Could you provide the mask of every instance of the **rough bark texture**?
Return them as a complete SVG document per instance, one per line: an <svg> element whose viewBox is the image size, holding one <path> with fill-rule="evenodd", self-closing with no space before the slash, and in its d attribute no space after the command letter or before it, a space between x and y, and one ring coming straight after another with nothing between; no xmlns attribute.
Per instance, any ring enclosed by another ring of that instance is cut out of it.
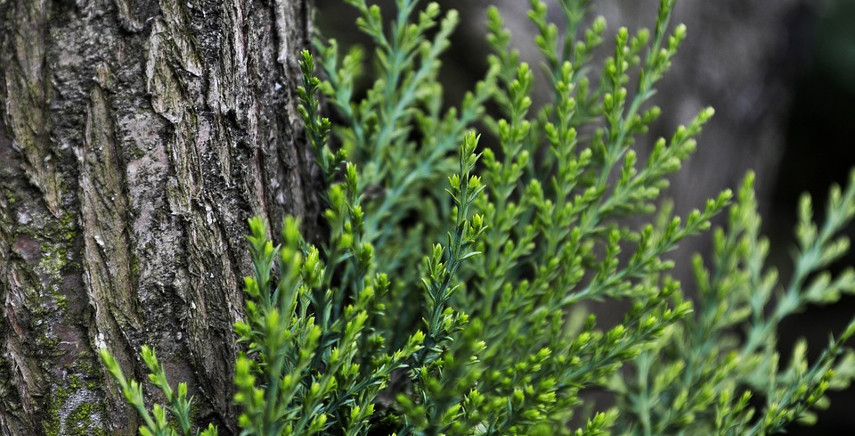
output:
<svg viewBox="0 0 855 436"><path fill-rule="evenodd" d="M231 393L234 357L237 352L231 326L242 310L241 279L249 270L244 238L246 218L257 213L278 224L286 214L315 216L309 153L300 133L294 93L298 77L297 53L308 44L307 3L303 0L0 0L0 94L3 127L0 131L0 311L0 435L133 434L139 424L97 359L97 349L108 346L129 376L143 380L145 372L137 352L144 342L155 347L172 381L187 381L196 397L200 421L218 423L222 435L236 432Z"/></svg>

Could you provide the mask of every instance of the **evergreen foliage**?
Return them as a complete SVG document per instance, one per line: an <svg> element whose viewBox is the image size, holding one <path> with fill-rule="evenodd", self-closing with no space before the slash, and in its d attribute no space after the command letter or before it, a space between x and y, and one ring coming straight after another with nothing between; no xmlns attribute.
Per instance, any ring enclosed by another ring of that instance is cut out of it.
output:
<svg viewBox="0 0 855 436"><path fill-rule="evenodd" d="M846 189L832 188L823 224L814 222L810 197L801 200L793 278L784 284L766 263L770 243L761 236L751 173L734 196L727 190L684 217L674 215L661 196L671 174L693 153L696 137L714 112L707 108L669 138L659 138L643 162L631 147L661 112L647 103L686 34L684 25L668 30L674 0L662 0L653 31L618 29L611 54L599 70L591 66L592 54L604 44L605 19L587 20L587 0L559 0L567 33L547 21L547 4L532 0L530 13L554 101L534 109L530 95L535 75L518 57L496 8L488 13L489 42L493 49L484 79L456 105L446 109L437 75L458 16L431 3L419 10L417 0L397 0L393 17L362 0L345 0L359 11L358 27L374 40L372 83L362 97L357 91L365 66L365 49L354 46L341 57L336 40L318 42L323 81L316 77L313 56L304 52L300 110L328 190L324 195L329 236L319 248L302 240L296 219L285 220L280 245L275 247L259 217L250 220L249 243L255 274L245 279L246 315L234 328L246 351L236 359L236 402L243 411L239 421L245 435L341 435L668 434L763 435L779 432L795 420L811 421L811 409L825 404L824 391L846 386L855 375L855 354L842 343L855 333L855 322L830 342L816 362L808 363L802 342L784 366L776 349L776 330L781 320L811 304L828 304L855 290L855 273L851 268L835 276L825 270L848 251L849 241L839 233L855 214L855 172ZM186 385L172 391L152 349L142 348L152 384L164 393L169 405L146 408L139 383L125 380L116 361L104 349L101 356L129 402L144 417L143 435L192 435ZM718 213L726 213L726 226L712 230L714 251L711 259L693 258L697 298L689 298L669 273L676 265L666 257L682 239L704 233ZM628 308L619 324L602 329L584 307L589 301L623 301ZM615 405L599 413L583 394L590 389L613 393ZM318 93L322 93L343 122L335 125L321 115ZM480 148L474 125L495 139L496 147ZM499 110L491 117L484 108L491 101Z"/></svg>

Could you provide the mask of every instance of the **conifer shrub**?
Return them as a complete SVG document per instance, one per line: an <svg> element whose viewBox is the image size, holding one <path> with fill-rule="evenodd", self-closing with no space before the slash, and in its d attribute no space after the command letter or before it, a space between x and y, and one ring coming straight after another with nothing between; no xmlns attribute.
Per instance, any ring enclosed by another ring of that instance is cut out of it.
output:
<svg viewBox="0 0 855 436"><path fill-rule="evenodd" d="M694 138L714 113L706 108L669 138L659 138L644 160L631 147L661 112L647 103L686 34L685 26L668 27L675 0L661 0L655 28L631 33L622 27L606 45L604 18L587 19L587 0L558 0L567 33L548 21L545 2L532 0L529 17L539 30L536 38L554 100L534 110L530 96L534 74L511 47L498 10L488 12L489 67L483 79L455 106L446 108L437 74L458 14L412 0L397 0L395 11L385 11L362 0L345 0L359 11L357 26L374 40L368 92L356 90L365 73L365 48L355 46L342 55L335 40L317 42L320 72L309 52L303 52L300 110L328 190L324 194L329 235L319 247L304 241L296 219L286 219L276 246L260 218L250 219L248 240L255 273L245 279L245 318L234 327L246 351L236 358L235 401L243 411L238 422L245 435L494 435L517 434L546 435L763 435L781 432L793 421L811 422L813 409L826 405L825 390L845 387L855 375L855 354L843 344L855 331L855 322L829 340L818 360L807 362L805 342L797 344L792 356L779 357L776 332L781 320L811 304L831 304L855 290L853 269L833 275L825 270L848 251L849 241L839 233L855 214L855 172L847 188L831 188L823 223L814 222L811 198L801 198L792 278L783 283L766 261L770 244L761 234L751 173L733 193L725 191L685 216L675 216L660 193L696 146ZM139 382L127 380L106 349L100 355L127 399L143 418L142 435L198 434L190 418L191 400L183 383L173 392L152 348L143 347L142 357L168 404L147 406ZM682 239L697 235L713 238L713 255L677 265L666 257ZM584 309L589 301L622 301L627 309L620 323L603 327ZM676 267L694 270L693 299L670 274ZM585 391L608 392L613 399L607 406L591 402ZM318 102L321 93L342 122L332 125ZM612 54L598 67L591 66L592 54L603 46ZM495 140L496 147L481 147L474 126ZM724 226L710 230L712 217L721 214ZM487 103L499 109L486 115ZM218 433L211 425L202 434Z"/></svg>

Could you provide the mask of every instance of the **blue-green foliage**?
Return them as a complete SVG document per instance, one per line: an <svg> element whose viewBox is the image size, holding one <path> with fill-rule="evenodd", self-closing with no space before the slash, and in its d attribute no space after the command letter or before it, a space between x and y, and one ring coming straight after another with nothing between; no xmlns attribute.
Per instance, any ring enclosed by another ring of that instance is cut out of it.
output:
<svg viewBox="0 0 855 436"><path fill-rule="evenodd" d="M357 85L365 71L365 48L353 47L340 57L337 41L318 41L323 81L315 77L313 56L304 52L300 110L328 190L323 196L330 233L320 248L304 242L295 219L285 220L281 246L273 245L260 218L251 219L249 240L255 274L245 280L246 318L234 327L247 352L237 357L235 402L243 409L239 424L247 435L362 434L434 435L673 434L761 435L779 432L796 419L811 420L810 408L823 404L825 389L846 385L855 374L855 356L842 343L855 332L855 322L810 365L801 343L787 366L779 365L775 330L782 319L810 304L829 304L855 289L855 271L833 276L823 270L848 251L848 240L836 234L855 216L855 172L847 190L832 189L824 225L813 223L810 198L802 200L793 279L784 285L764 262L770 246L761 236L750 173L734 199L727 190L684 217L674 216L660 195L668 179L695 150L695 137L714 112L707 108L669 138L658 138L643 162L631 147L661 112L647 103L686 34L684 25L668 30L674 0L662 0L654 30L617 30L612 51L600 69L590 67L594 52L604 43L605 19L586 20L587 0L559 0L566 34L547 21L547 4L532 0L530 14L554 100L535 108L530 97L535 75L514 50L497 9L488 12L489 67L482 81L455 106L442 101L439 59L458 20L457 13L411 0L398 0L392 18L361 0L345 0L361 13L356 25L373 40L371 86L361 95ZM699 297L692 303L669 273L676 265L665 257L682 239L708 231L712 216L726 211L726 227L713 230L714 252L708 263L696 256L693 264ZM145 418L144 434L169 434L161 405L148 416L137 382L127 383L107 351L101 353L129 400ZM156 387L163 389L184 435L190 431L185 387L172 395L152 351L143 350ZM622 322L602 330L584 308L587 301L625 301ZM589 388L613 393L617 405L598 413L582 394ZM322 114L317 94L321 91L342 122L333 126ZM494 139L495 147L479 148L475 126ZM486 116L488 101L499 109Z"/></svg>

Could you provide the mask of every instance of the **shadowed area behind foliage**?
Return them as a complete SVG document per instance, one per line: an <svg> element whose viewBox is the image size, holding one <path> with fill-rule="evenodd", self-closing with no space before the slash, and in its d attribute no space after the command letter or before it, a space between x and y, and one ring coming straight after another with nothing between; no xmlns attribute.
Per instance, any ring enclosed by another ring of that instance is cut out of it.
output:
<svg viewBox="0 0 855 436"><path fill-rule="evenodd" d="M803 8L792 16L791 40L795 50L804 52L805 56L795 58L800 68L793 94L779 176L774 189L766 224L767 233L778 248L773 262L781 266L789 264L796 208L799 195L808 191L815 200L825 198L832 183L843 184L855 162L855 25L855 2L843 0L826 1L823 8L813 11ZM781 327L781 352L786 357L799 337L805 337L809 342L819 344L827 340L828 331L840 331L855 313L855 296L844 296L840 303L827 307L815 307L806 312L785 320ZM855 399L855 389L851 387L845 391L829 393L831 408L818 414L818 422L814 427L795 426L790 433L795 435L842 434L855 434L855 421L851 407ZM834 272L855 264L855 255L851 251ZM819 347L812 347L808 354L813 359L820 352ZM851 241L855 236L855 229L851 224L848 233ZM820 218L824 216L824 210L817 205L816 213Z"/></svg>

